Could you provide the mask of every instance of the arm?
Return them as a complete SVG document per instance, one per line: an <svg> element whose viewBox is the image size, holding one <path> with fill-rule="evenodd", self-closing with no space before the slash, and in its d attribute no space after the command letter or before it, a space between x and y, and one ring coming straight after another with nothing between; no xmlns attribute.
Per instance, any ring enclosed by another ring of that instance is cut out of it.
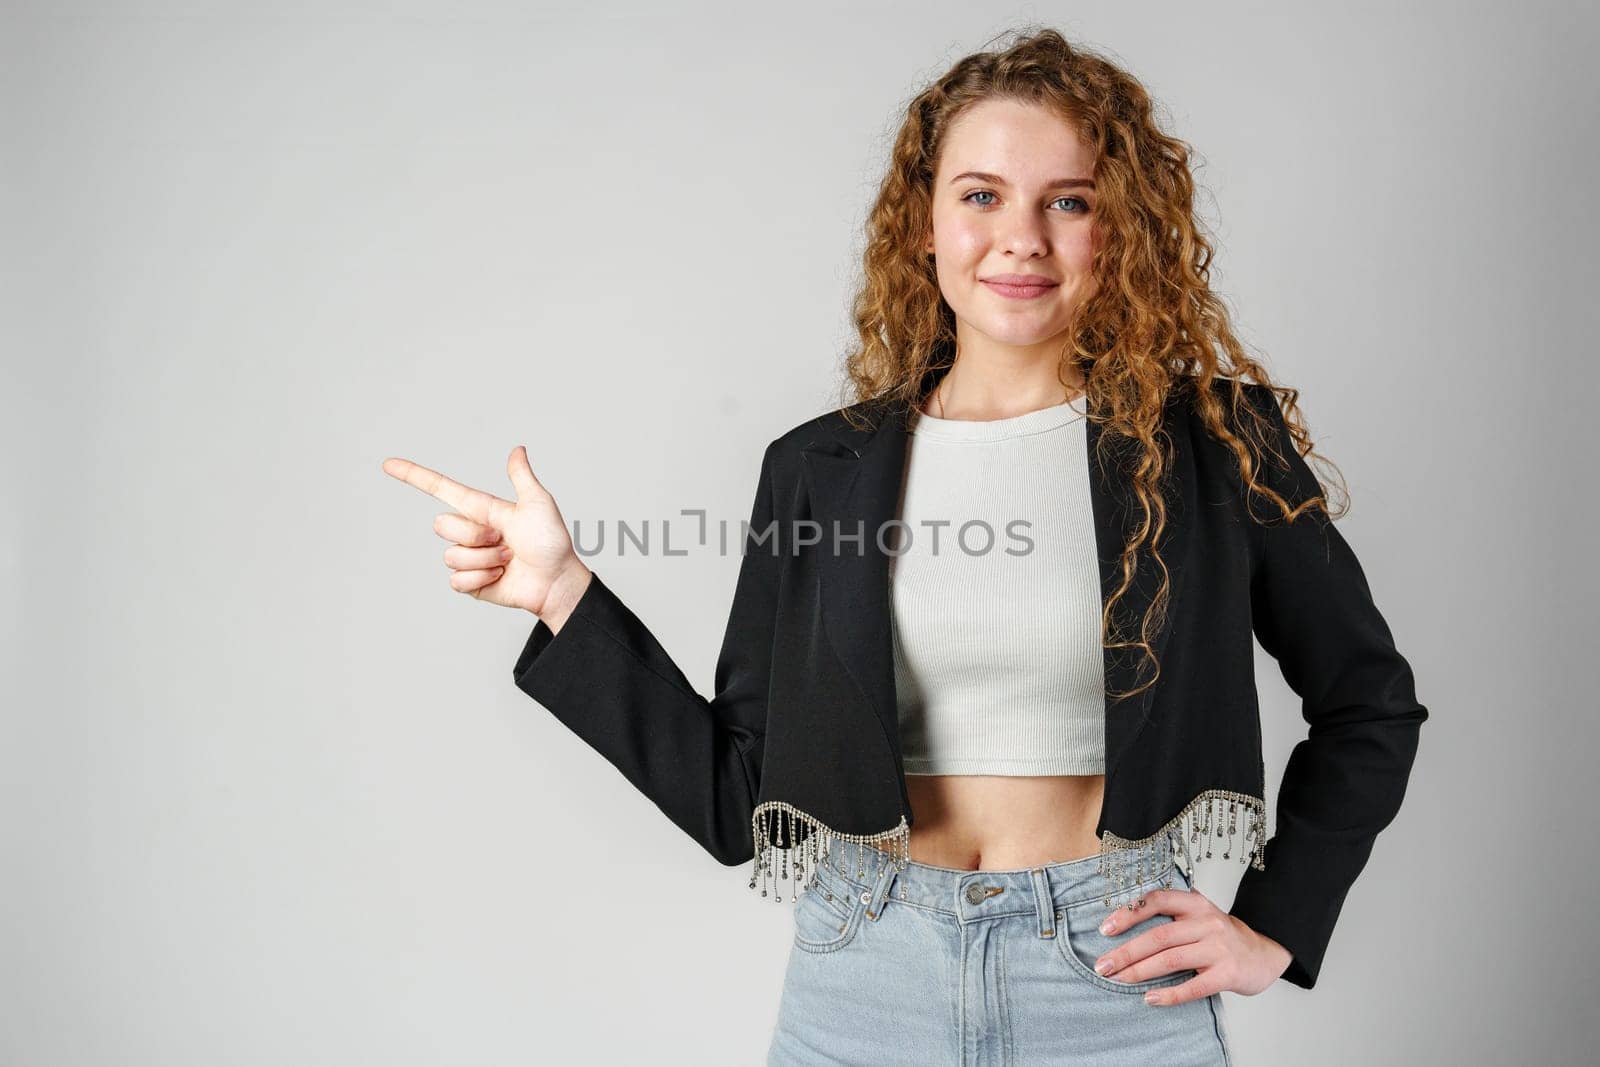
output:
<svg viewBox="0 0 1600 1067"><path fill-rule="evenodd" d="M1368 860L1376 835L1392 821L1402 801L1427 710L1415 700L1412 670L1394 645L1389 627L1375 606L1361 566L1347 542L1323 512L1312 509L1290 525L1278 520L1264 527L1264 547L1252 579L1253 626L1261 646L1275 658L1287 683L1299 697L1310 734L1292 749L1277 798L1275 834L1264 844L1264 871L1247 866L1229 913L1283 946L1294 956L1282 977L1296 986L1312 989L1346 894ZM1320 483L1296 449L1274 395L1263 387L1250 385L1251 401L1267 416L1276 448L1289 464L1286 472L1265 458L1261 475L1293 505L1321 492ZM1254 504L1259 512L1277 506L1264 498Z"/></svg>
<svg viewBox="0 0 1600 1067"><path fill-rule="evenodd" d="M733 603L715 673L715 694L709 701L698 694L649 630L595 573L556 632L540 619L513 667L514 683L615 766L635 786L718 861L733 867L754 857L751 818L760 779L780 562L772 483L772 445L764 455Z"/></svg>

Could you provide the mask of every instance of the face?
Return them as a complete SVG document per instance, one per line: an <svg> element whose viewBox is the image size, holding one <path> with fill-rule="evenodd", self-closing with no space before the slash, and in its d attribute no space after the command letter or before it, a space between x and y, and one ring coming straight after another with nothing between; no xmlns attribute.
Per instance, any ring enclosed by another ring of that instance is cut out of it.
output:
<svg viewBox="0 0 1600 1067"><path fill-rule="evenodd" d="M1093 291L1091 268L1096 194L1092 186L1094 157L1070 126L1045 107L1008 100L987 100L971 107L946 132L932 192L932 231L923 248L934 253L938 283L957 320L957 337L964 351L978 345L1061 347L1075 310Z"/></svg>

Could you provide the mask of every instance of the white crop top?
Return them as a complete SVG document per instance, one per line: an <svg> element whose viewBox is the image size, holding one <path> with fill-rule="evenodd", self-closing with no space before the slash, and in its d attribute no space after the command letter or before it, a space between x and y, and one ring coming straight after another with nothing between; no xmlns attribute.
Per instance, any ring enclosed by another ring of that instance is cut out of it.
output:
<svg viewBox="0 0 1600 1067"><path fill-rule="evenodd" d="M913 774L1059 775L1104 773L1104 669L1100 635L1101 593L1088 482L1086 423L1081 398L1014 417L988 421L948 420L914 412L898 517L889 570L895 677L905 773Z"/></svg>

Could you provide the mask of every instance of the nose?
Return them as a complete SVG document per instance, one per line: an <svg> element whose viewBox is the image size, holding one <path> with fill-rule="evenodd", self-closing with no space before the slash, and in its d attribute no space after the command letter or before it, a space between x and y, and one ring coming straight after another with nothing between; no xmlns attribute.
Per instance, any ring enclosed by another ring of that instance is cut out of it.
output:
<svg viewBox="0 0 1600 1067"><path fill-rule="evenodd" d="M1049 251L1043 221L1034 212L1026 211L1013 213L1001 235L1001 248L1004 252L1026 258L1042 255Z"/></svg>

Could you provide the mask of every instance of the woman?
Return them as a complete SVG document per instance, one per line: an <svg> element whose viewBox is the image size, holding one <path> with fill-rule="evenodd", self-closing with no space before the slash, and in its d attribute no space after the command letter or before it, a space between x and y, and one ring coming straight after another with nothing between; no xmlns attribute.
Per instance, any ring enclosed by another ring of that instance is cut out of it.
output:
<svg viewBox="0 0 1600 1067"><path fill-rule="evenodd" d="M400 459L384 469L459 509L438 519L455 590L539 616L513 677L724 864L754 863L750 887L796 885L795 932L770 1063L1227 1063L1221 991L1256 994L1281 977L1310 989L1344 896L1401 801L1426 710L1304 458L1311 450L1294 398L1243 352L1206 280L1211 249L1193 222L1187 148L1157 129L1145 90L1109 61L1045 31L963 59L911 102L869 223L864 285L854 305L860 344L847 363L855 401L788 431L767 446L712 699L699 696L648 630L576 555L559 511L518 448L508 462L515 503L476 492ZM1264 768L1250 662L1252 633L1278 661L1314 729L1296 749L1279 793L1278 835L1266 840ZM1228 913L1193 888L1194 861L1219 852L1249 864Z"/></svg>

